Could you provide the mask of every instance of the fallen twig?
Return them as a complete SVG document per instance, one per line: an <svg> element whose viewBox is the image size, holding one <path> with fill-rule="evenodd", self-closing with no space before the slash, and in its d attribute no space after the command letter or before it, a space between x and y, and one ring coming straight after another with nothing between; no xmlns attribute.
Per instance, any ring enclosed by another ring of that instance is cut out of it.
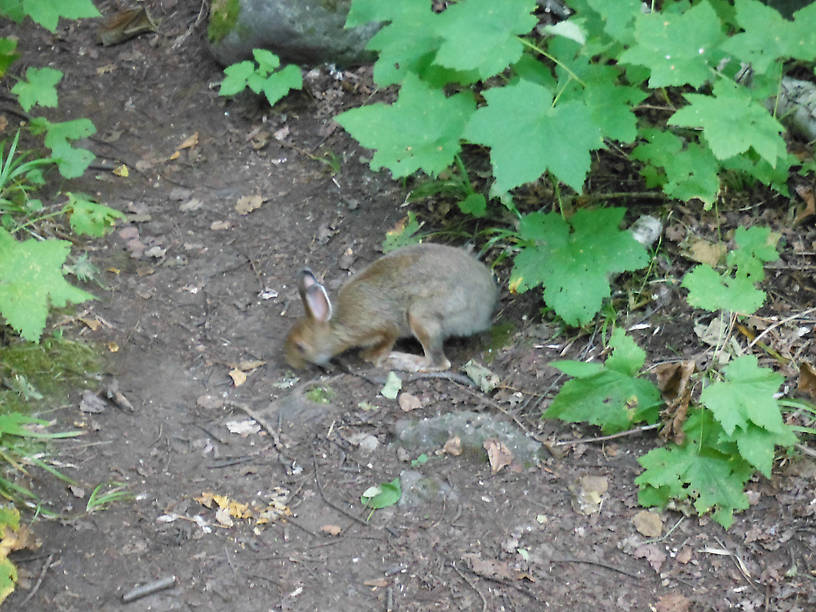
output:
<svg viewBox="0 0 816 612"><path fill-rule="evenodd" d="M562 441L555 442L552 446L575 445L573 444L599 442L636 434L659 428L660 424L655 424L653 425L647 425L614 434L592 438L586 438Z"/></svg>
<svg viewBox="0 0 816 612"><path fill-rule="evenodd" d="M319 477L316 455L313 448L312 451L315 481L320 495L324 502L325 503L337 511L341 513L350 519L364 526L368 527L369 525L367 522L348 512L346 510L330 501L326 496Z"/></svg>
<svg viewBox="0 0 816 612"><path fill-rule="evenodd" d="M32 589L21 603L20 605L20 609L25 609L27 604L33 597L39 589L52 562L55 554L51 553L47 558L41 570L37 580Z"/></svg>
<svg viewBox="0 0 816 612"><path fill-rule="evenodd" d="M126 603L130 602L155 593L159 591L173 587L176 583L176 578L174 575L154 581L133 589L122 596L122 601Z"/></svg>

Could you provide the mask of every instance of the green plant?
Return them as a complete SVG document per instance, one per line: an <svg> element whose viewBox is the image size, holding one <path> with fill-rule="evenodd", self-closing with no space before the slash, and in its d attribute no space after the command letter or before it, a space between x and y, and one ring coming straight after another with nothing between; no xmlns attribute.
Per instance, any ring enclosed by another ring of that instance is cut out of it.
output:
<svg viewBox="0 0 816 612"><path fill-rule="evenodd" d="M738 173L785 193L789 168L800 163L787 152L773 101L788 58L812 63L816 56L816 34L810 25L816 18L816 4L805 7L788 20L756 0L737 0L735 10L725 10L722 3L669 1L658 11L644 12L638 0L610 3L599 0L572 0L573 17L537 35L534 0L462 0L435 14L427 2L354 0L346 24L350 27L376 20L385 24L367 46L379 54L373 77L379 86L399 85L399 95L393 104L376 103L343 112L335 118L361 144L374 150L371 169L388 168L396 179L424 171L433 181L458 160L464 143L488 147L493 178L490 194L519 216L512 191L547 174L552 180L560 204L559 181L580 193L590 169L590 153L613 143L624 146L635 145L629 158L639 164L647 185L680 200L700 199L708 207L717 199L722 177ZM586 323L597 311L607 290L597 281L606 271L573 259L573 289L586 283L594 291L574 294L550 289L543 256L531 252L530 238L519 232L522 249L517 255L514 280L522 290L545 285L545 301L568 294L576 311L554 308L571 325ZM595 250L601 262L617 262L620 253L607 247L606 236L588 231L576 247ZM740 77L741 62L752 63L753 77L747 86ZM650 96L659 112L641 113L637 106ZM645 264L642 255L626 263L627 271ZM480 202L471 209L478 216L485 214Z"/></svg>
<svg viewBox="0 0 816 612"><path fill-rule="evenodd" d="M363 505L371 509L370 517L375 510L395 505L401 497L402 492L399 476L389 483L384 483L370 487L361 495L361 501Z"/></svg>
<svg viewBox="0 0 816 612"><path fill-rule="evenodd" d="M248 88L256 94L264 94L269 104L273 106L293 89L302 89L302 78L300 68L294 65L288 65L278 70L280 63L279 57L270 51L262 49L253 49L254 62L247 60L230 65L224 69L225 77L221 83L218 95L227 96L233 96Z"/></svg>
<svg viewBox="0 0 816 612"><path fill-rule="evenodd" d="M131 500L134 497L132 493L126 490L126 483L118 482L111 482L101 483L94 488L89 497L86 507L86 512L90 513L105 509L113 503L119 501Z"/></svg>
<svg viewBox="0 0 816 612"><path fill-rule="evenodd" d="M700 515L711 512L714 519L726 528L733 522L733 512L749 507L743 487L756 470L770 479L775 447L790 448L797 441L795 431L809 432L808 428L795 429L784 424L781 411L784 405L808 410L804 404L775 398L784 378L770 369L758 367L757 357L746 355L733 360L721 373L714 371L709 373L713 381L698 375L703 388L698 403L691 405L682 425L682 433L665 447L654 449L638 459L645 471L634 481L639 487L638 499L642 505L665 507L668 503L691 504ZM564 385L543 416L573 422L586 422L601 426L604 432L612 433L626 429L639 422L655 423L660 400L657 389L651 382L636 375L645 362L645 353L617 328L608 343L614 352L603 365L570 361L551 364L575 378ZM766 295L754 286L764 278L764 263L778 258L774 237L767 228L755 227L747 230L738 227L734 238L738 248L728 254L726 272L721 275L709 266L699 265L686 275L682 285L689 290L688 303L709 310L725 310L751 314L762 305Z"/></svg>

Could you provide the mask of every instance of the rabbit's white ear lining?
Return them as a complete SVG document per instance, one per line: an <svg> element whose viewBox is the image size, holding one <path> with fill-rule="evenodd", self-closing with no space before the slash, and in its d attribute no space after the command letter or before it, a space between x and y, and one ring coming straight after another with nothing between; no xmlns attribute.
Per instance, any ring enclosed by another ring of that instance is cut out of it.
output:
<svg viewBox="0 0 816 612"><path fill-rule="evenodd" d="M315 284L306 287L302 295L304 306L312 318L321 322L328 322L332 316L332 306L325 288L320 284L315 281Z"/></svg>

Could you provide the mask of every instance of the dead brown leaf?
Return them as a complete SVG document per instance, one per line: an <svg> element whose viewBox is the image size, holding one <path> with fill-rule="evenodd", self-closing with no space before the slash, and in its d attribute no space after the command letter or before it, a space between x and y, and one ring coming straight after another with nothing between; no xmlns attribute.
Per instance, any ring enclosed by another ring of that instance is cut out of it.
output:
<svg viewBox="0 0 816 612"><path fill-rule="evenodd" d="M692 549L686 546L680 549L676 556L676 560L680 563L685 565L691 561L692 557Z"/></svg>
<svg viewBox="0 0 816 612"><path fill-rule="evenodd" d="M794 220L794 225L798 225L803 220L813 215L816 215L816 198L812 187L803 185L796 185L795 190L800 197L805 203L805 207L797 214Z"/></svg>
<svg viewBox="0 0 816 612"><path fill-rule="evenodd" d="M418 397L412 394L406 392L402 392L398 397L398 402L400 409L404 412L409 412L417 409L421 407L421 402Z"/></svg>
<svg viewBox="0 0 816 612"><path fill-rule="evenodd" d="M482 444L487 452L492 474L496 474L503 468L511 464L513 460L513 455L509 448L499 440L495 438L489 438Z"/></svg>
<svg viewBox="0 0 816 612"><path fill-rule="evenodd" d="M662 534L663 522L658 513L646 510L641 510L633 517L632 522L639 533L645 537L650 538L658 538Z"/></svg>
<svg viewBox="0 0 816 612"><path fill-rule="evenodd" d="M365 580L363 584L366 586L376 588L385 588L389 586L390 582L385 578L377 578Z"/></svg>
<svg viewBox="0 0 816 612"><path fill-rule="evenodd" d="M661 568L667 557L665 552L662 547L655 543L641 545L636 548L633 554L635 558L645 558L656 573L659 573Z"/></svg>
<svg viewBox="0 0 816 612"><path fill-rule="evenodd" d="M688 249L688 256L695 261L713 266L716 266L725 255L727 249L725 244L721 243L715 243L702 239L697 239L692 241Z"/></svg>
<svg viewBox="0 0 816 612"><path fill-rule="evenodd" d="M692 359L681 362L662 364L655 368L658 386L666 403L666 408L660 412L663 425L660 435L664 440L671 440L681 446L685 438L684 426L690 401L692 388L689 384L690 379L695 370L695 363Z"/></svg>
<svg viewBox="0 0 816 612"><path fill-rule="evenodd" d="M799 375L798 390L807 393L812 399L816 400L816 367L815 367L809 363L804 362L800 364Z"/></svg>
<svg viewBox="0 0 816 612"><path fill-rule="evenodd" d="M691 604L690 600L680 593L672 593L661 596L655 606L656 612L688 612L691 608Z"/></svg>
<svg viewBox="0 0 816 612"><path fill-rule="evenodd" d="M199 139L199 132L197 131L187 138L179 145L178 150L180 150L188 148L192 148L198 145Z"/></svg>
<svg viewBox="0 0 816 612"><path fill-rule="evenodd" d="M507 562L502 562L490 559L483 559L474 553L467 553L462 555L462 559L466 562L469 568L476 574L485 578L501 580L511 580L515 578Z"/></svg>

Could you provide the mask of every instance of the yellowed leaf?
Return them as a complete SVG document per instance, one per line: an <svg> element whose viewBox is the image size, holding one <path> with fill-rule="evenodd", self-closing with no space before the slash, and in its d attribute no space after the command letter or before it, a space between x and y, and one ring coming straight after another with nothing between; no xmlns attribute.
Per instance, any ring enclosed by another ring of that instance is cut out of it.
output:
<svg viewBox="0 0 816 612"><path fill-rule="evenodd" d="M93 331L97 331L101 327L101 323L98 319L94 318L84 317L78 317L79 322L80 321Z"/></svg>
<svg viewBox="0 0 816 612"><path fill-rule="evenodd" d="M175 151L169 156L168 160L173 161L179 158L180 156L180 154L178 150L176 151Z"/></svg>
<svg viewBox="0 0 816 612"><path fill-rule="evenodd" d="M453 436L447 440L443 447L443 451L447 454L454 456L460 456L462 453L462 444L461 440L459 436Z"/></svg>
<svg viewBox="0 0 816 612"><path fill-rule="evenodd" d="M216 221L211 224L210 229L214 231L220 231L227 230L231 228L231 222L224 220Z"/></svg>
<svg viewBox="0 0 816 612"><path fill-rule="evenodd" d="M608 489L608 479L604 476L583 475L577 480L569 483L568 488L572 494L571 503L574 510L579 513L584 515L588 515L599 512L602 504L603 498Z"/></svg>
<svg viewBox="0 0 816 612"><path fill-rule="evenodd" d="M125 178L129 177L129 171L128 167L124 164L120 164L119 166L115 167L112 171L113 174L120 177Z"/></svg>
<svg viewBox="0 0 816 612"><path fill-rule="evenodd" d="M115 342L112 341L107 343L107 347L109 351L110 352L115 353L119 351L119 345Z"/></svg>
<svg viewBox="0 0 816 612"><path fill-rule="evenodd" d="M342 532L342 528L340 526L332 524L329 524L321 526L320 531L329 535L334 536L338 536Z"/></svg>
<svg viewBox="0 0 816 612"><path fill-rule="evenodd" d="M184 140L178 148L180 150L194 147L198 144L199 140L199 132L196 131L195 133Z"/></svg>
<svg viewBox="0 0 816 612"><path fill-rule="evenodd" d="M266 361L258 360L243 360L238 363L237 368L243 371L248 372L252 371L266 364Z"/></svg>
<svg viewBox="0 0 816 612"><path fill-rule="evenodd" d="M112 73L116 68L115 64L111 63L97 67L96 72L99 76L103 75L107 73Z"/></svg>
<svg viewBox="0 0 816 612"><path fill-rule="evenodd" d="M246 195L239 198L235 206L235 210L241 215L247 215L251 212L261 207L263 203L263 199L261 195Z"/></svg>
<svg viewBox="0 0 816 612"><path fill-rule="evenodd" d="M236 368L229 371L229 375L232 379L235 387L241 386L246 382L247 378L246 373L239 369Z"/></svg>

